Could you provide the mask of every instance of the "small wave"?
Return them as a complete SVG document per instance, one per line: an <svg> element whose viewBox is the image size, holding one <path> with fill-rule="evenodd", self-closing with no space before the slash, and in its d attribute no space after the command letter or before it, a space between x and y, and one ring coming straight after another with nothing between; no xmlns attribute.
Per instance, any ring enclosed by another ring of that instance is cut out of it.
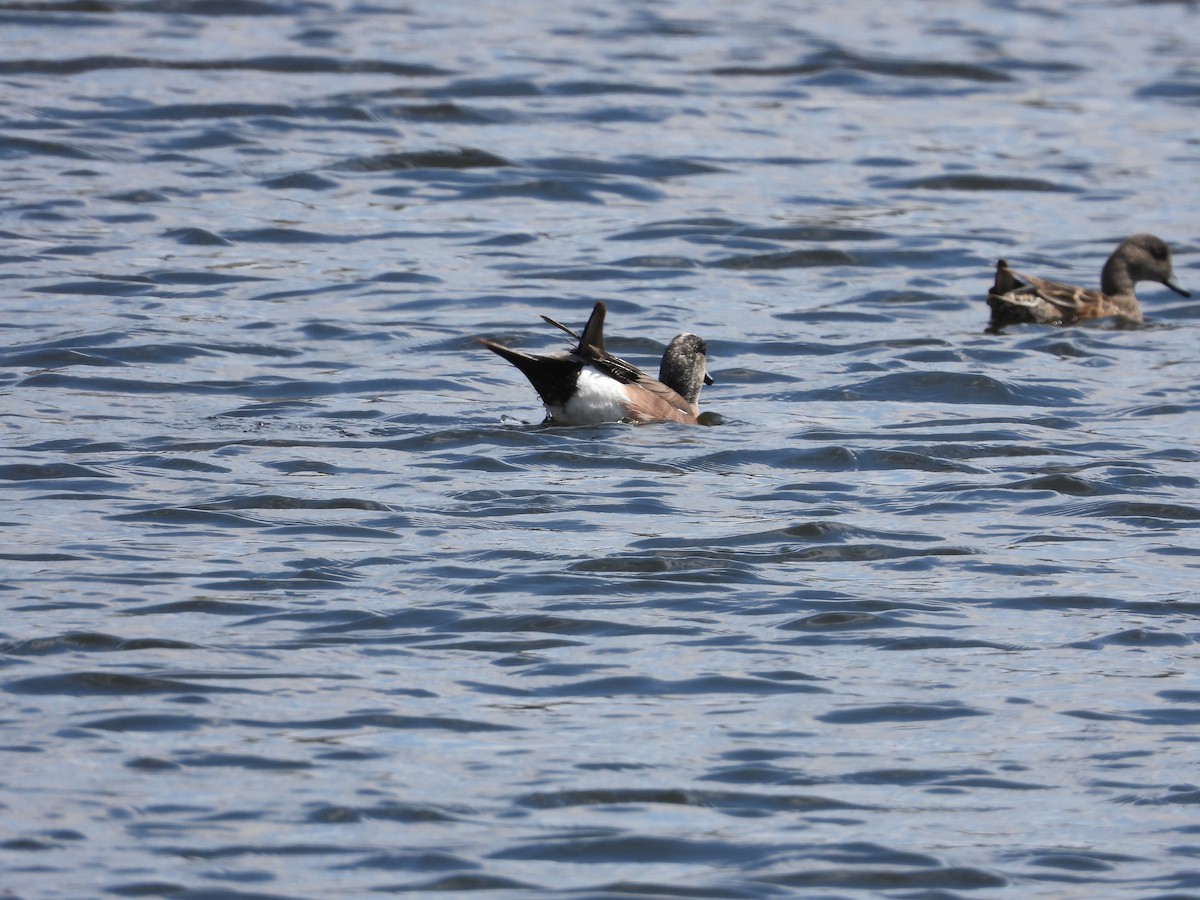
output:
<svg viewBox="0 0 1200 900"><path fill-rule="evenodd" d="M385 801L367 806L359 807L340 805L320 804L309 810L306 816L306 821L313 824L330 825L349 825L358 823L379 821L403 823L434 823L459 821L462 817L446 809L431 805Z"/></svg>
<svg viewBox="0 0 1200 900"><path fill-rule="evenodd" d="M1115 500L1099 502L1075 504L1070 507L1071 514L1090 517L1107 518L1135 522L1148 526L1164 527L1181 523L1200 522L1200 508L1195 506L1166 502Z"/></svg>
<svg viewBox="0 0 1200 900"><path fill-rule="evenodd" d="M663 199L663 191L644 185L626 181L580 174L573 177L538 177L536 173L523 172L520 177L493 181L492 183L455 187L455 199L462 201L482 201L512 198L524 198L555 202L570 202L595 204L604 203L602 195L610 194L627 199L648 202Z"/></svg>
<svg viewBox="0 0 1200 900"><path fill-rule="evenodd" d="M833 249L804 249L760 254L740 255L719 259L709 263L712 267L739 270L758 269L779 269L848 266L857 264L855 258L844 251Z"/></svg>
<svg viewBox="0 0 1200 900"><path fill-rule="evenodd" d="M858 55L841 49L828 49L817 53L798 63L766 66L724 66L713 69L712 74L727 77L748 77L813 76L835 71L853 71L904 78L945 80L949 79L991 83L1012 81L1010 76L991 67L968 63Z"/></svg>
<svg viewBox="0 0 1200 900"><path fill-rule="evenodd" d="M820 888L868 891L874 893L882 891L900 891L944 894L949 891L996 889L1009 887L1009 880L990 871L973 867L936 866L915 870L865 865L859 868L836 868L812 869L792 874L776 875L762 878L762 882L810 891Z"/></svg>
<svg viewBox="0 0 1200 900"><path fill-rule="evenodd" d="M306 55L285 55L228 59L164 59L109 54L57 59L12 59L0 61L0 75L10 76L35 75L69 76L109 70L152 69L183 71L248 71L301 74L378 74L405 77L426 77L449 74L446 70L430 65Z"/></svg>
<svg viewBox="0 0 1200 900"><path fill-rule="evenodd" d="M1200 83L1194 80L1166 79L1141 87L1134 92L1135 97L1164 99L1178 102L1186 106L1195 106L1200 105Z"/></svg>
<svg viewBox="0 0 1200 900"><path fill-rule="evenodd" d="M186 245L207 246L233 246L232 241L206 229L200 228L180 228L166 232L164 236L174 240L178 243Z"/></svg>
<svg viewBox="0 0 1200 900"><path fill-rule="evenodd" d="M67 295L83 295L117 297L132 297L145 295L154 291L154 286L146 279L98 278L90 281L73 281L33 287L28 290L40 293Z"/></svg>
<svg viewBox="0 0 1200 900"><path fill-rule="evenodd" d="M340 732L368 730L439 730L460 733L517 731L518 727L451 717L404 715L385 713L361 713L322 719L278 721L274 720L240 719L235 724L274 733L281 729L293 729L303 731L321 731Z"/></svg>
<svg viewBox="0 0 1200 900"><path fill-rule="evenodd" d="M92 468L69 463L52 463L48 464L18 464L0 465L0 480L12 482L33 482L70 480L111 479L115 477L113 474Z"/></svg>
<svg viewBox="0 0 1200 900"><path fill-rule="evenodd" d="M205 753L180 753L174 760L177 766L193 768L229 768L252 772L264 771L287 772L307 770L315 767L313 763L307 760L282 759L253 754Z"/></svg>
<svg viewBox="0 0 1200 900"><path fill-rule="evenodd" d="M102 158L102 155L73 144L45 139L23 138L0 134L0 158L11 158L21 156L47 156L80 160L93 160ZM0 61L0 71L4 64Z"/></svg>
<svg viewBox="0 0 1200 900"><path fill-rule="evenodd" d="M1043 383L1005 381L988 375L953 372L900 372L881 376L851 385L806 392L803 396L809 400L866 401L892 401L934 403L1069 407L1084 396L1078 389Z"/></svg>
<svg viewBox="0 0 1200 900"><path fill-rule="evenodd" d="M267 179L263 181L264 186L277 190L295 190L324 191L336 189L340 182L309 172L301 172Z"/></svg>
<svg viewBox="0 0 1200 900"><path fill-rule="evenodd" d="M749 810L802 813L862 808L856 804L818 796L801 794L736 792L695 789L651 788L596 788L594 789L528 793L517 800L519 805L534 809L555 809L582 806L627 806L633 804L641 805L692 806L740 815Z"/></svg>
<svg viewBox="0 0 1200 900"><path fill-rule="evenodd" d="M339 171L374 172L395 170L438 169L461 170L483 168L501 168L514 167L516 163L484 150L465 148L457 150L444 150L393 152L343 161L333 167Z"/></svg>
<svg viewBox="0 0 1200 900"><path fill-rule="evenodd" d="M1076 642L1068 645L1078 649L1098 649L1110 646L1141 647L1157 648L1166 647L1189 647L1197 641L1192 636L1151 628L1132 628L1080 642Z"/></svg>
<svg viewBox="0 0 1200 900"><path fill-rule="evenodd" d="M877 182L875 186L880 188L959 191L1000 191L1078 193L1083 189L1073 186L1037 178L996 176L977 173L956 173L914 179Z"/></svg>
<svg viewBox="0 0 1200 900"><path fill-rule="evenodd" d="M83 729L118 732L151 733L193 732L212 727L215 723L210 718L188 715L152 714L131 714L127 715L110 716L81 723L79 727Z"/></svg>
<svg viewBox="0 0 1200 900"><path fill-rule="evenodd" d="M841 725L868 725L899 722L906 723L943 721L947 719L991 715L987 712L958 702L940 703L894 703L858 706L836 710L815 716L821 721Z"/></svg>
<svg viewBox="0 0 1200 900"><path fill-rule="evenodd" d="M152 649L172 649L187 650L196 649L198 645L183 641L158 638L127 638L92 632L70 632L65 634L0 643L0 653L16 656L39 656L65 654L136 651Z"/></svg>
<svg viewBox="0 0 1200 900"><path fill-rule="evenodd" d="M694 696L720 694L739 694L761 696L772 694L829 693L826 688L804 682L724 676L709 676L672 682L644 676L613 676L592 680L565 684L539 689L536 696L545 697L665 697L676 695Z"/></svg>

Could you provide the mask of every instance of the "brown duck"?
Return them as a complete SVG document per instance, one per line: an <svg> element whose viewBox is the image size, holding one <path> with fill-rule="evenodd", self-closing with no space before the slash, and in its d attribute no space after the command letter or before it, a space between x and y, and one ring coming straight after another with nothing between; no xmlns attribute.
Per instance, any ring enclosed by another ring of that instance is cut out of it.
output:
<svg viewBox="0 0 1200 900"><path fill-rule="evenodd" d="M1100 290L1082 288L1021 273L1010 268L1005 260L999 260L993 285L986 299L991 310L990 332L1012 324L1029 323L1065 325L1096 318L1115 317L1124 325L1143 322L1142 312L1134 292L1135 285L1143 280L1159 282L1184 297L1190 297L1190 293L1175 282L1169 246L1158 237L1143 233L1133 235L1122 242L1107 260L1102 270Z"/></svg>

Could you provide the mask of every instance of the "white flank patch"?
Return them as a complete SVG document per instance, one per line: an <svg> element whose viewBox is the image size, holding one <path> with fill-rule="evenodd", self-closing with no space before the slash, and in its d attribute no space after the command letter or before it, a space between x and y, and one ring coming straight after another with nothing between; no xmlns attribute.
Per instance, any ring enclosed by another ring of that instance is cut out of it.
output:
<svg viewBox="0 0 1200 900"><path fill-rule="evenodd" d="M578 376L576 391L564 406L549 409L551 415L558 423L572 425L587 425L618 421L627 416L627 397L625 386L616 380L585 366Z"/></svg>

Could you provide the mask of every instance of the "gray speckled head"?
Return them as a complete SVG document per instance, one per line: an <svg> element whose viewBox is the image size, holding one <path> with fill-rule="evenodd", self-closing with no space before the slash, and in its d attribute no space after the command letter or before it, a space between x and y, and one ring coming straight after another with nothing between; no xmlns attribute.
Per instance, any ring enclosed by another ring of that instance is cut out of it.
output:
<svg viewBox="0 0 1200 900"><path fill-rule="evenodd" d="M707 343L695 334L684 333L675 337L667 347L662 360L658 380L674 390L690 404L695 407L702 387L713 382L707 371Z"/></svg>

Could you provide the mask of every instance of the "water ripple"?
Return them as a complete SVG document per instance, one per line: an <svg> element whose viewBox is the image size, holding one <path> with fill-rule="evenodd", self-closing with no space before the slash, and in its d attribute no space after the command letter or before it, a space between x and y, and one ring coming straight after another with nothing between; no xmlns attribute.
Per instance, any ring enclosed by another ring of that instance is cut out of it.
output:
<svg viewBox="0 0 1200 900"><path fill-rule="evenodd" d="M1138 229L1168 241L1180 283L1196 290L1196 233L1183 185L1195 183L1196 37L1183 4L1070 6L892 3L885 13L853 5L647 3L412 5L245 0L0 2L3 159L0 429L4 429L0 750L7 768L0 860L12 896L307 896L488 890L506 897L885 895L1155 896L1193 892L1195 669L1200 502L1195 302L1140 284L1145 325L1019 326L988 334L986 297L998 258L1050 278L1091 286L1116 242ZM598 300L606 303L605 347L653 375L671 336L690 330L706 339L711 384L699 402L721 427L546 427L536 392L477 338L547 354L574 344L539 315L581 328Z"/></svg>

